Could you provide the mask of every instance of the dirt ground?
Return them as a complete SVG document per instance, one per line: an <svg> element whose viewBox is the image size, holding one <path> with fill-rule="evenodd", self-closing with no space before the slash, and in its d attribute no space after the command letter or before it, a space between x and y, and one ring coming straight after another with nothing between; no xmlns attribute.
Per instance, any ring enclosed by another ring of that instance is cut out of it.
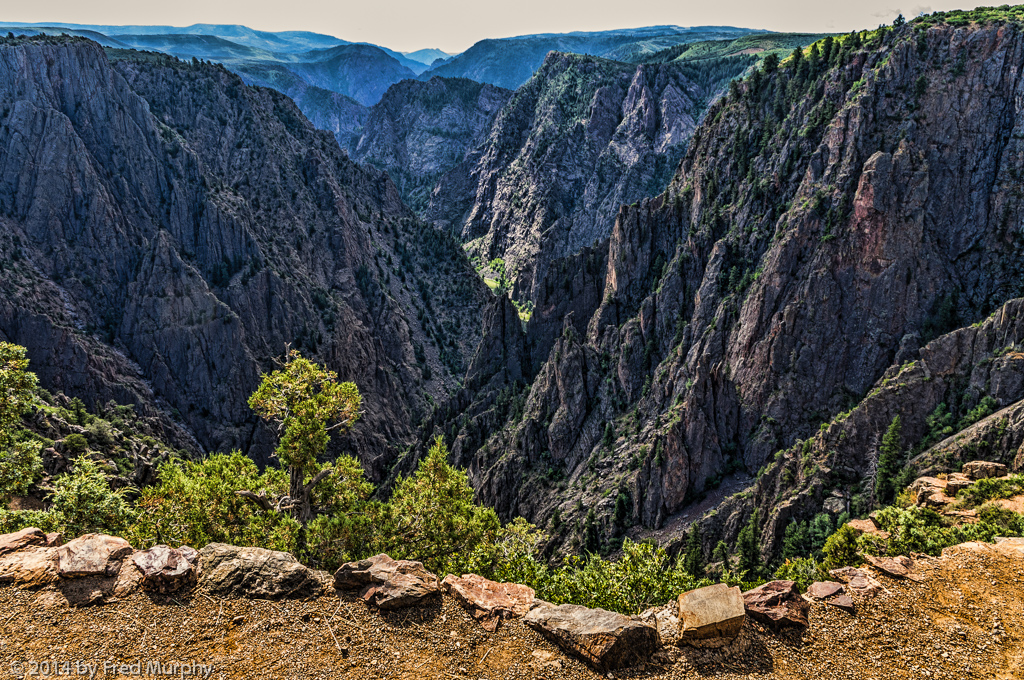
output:
<svg viewBox="0 0 1024 680"><path fill-rule="evenodd" d="M889 592L876 598L858 602L855 616L824 604L813 604L808 630L775 635L748 620L740 637L728 647L716 651L671 648L648 666L601 675L562 652L519 622L508 622L495 633L486 632L450 597L429 607L387 614L370 611L359 601L329 595L308 602L224 600L197 593L180 598L137 595L115 603L74 609L53 588L35 591L0 586L0 678L68 675L127 678L156 676L152 662L162 663L160 677L401 679L634 678L794 678L869 680L990 678L998 680L1024 679L1024 552L983 548L958 550L943 559L919 560L917 569L927 578L922 584L877 576Z"/></svg>

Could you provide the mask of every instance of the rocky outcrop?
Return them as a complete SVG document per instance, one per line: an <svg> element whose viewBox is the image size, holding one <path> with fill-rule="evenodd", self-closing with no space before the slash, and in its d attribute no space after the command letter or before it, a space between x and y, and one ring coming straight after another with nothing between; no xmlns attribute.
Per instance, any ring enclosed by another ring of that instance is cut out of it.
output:
<svg viewBox="0 0 1024 680"><path fill-rule="evenodd" d="M557 606L546 603L542 603L532 609L524 618L524 622L569 653L603 670L613 670L645 662L657 649L660 643L657 630L653 627L620 614L600 609L591 609L577 605L565 604Z"/></svg>
<svg viewBox="0 0 1024 680"><path fill-rule="evenodd" d="M896 415L901 416L904 448L914 449L929 435L928 417L943 403L958 424L988 396L1002 409L1024 399L1020 382L1021 302L1024 247L1017 201L1006 179L1023 172L1014 135L1019 80L1010 65L1021 60L1024 36L1016 26L952 26L940 22L928 28L905 27L876 33L867 45L855 39L818 44L815 59L752 75L712 109L695 133L668 192L622 209L610 234L604 292L576 353L554 343L532 386L522 420L497 429L470 466L474 485L504 515L516 510L538 523L565 517L594 510L605 541L634 524L638 534L682 515L731 472L751 485L700 520L706 559L719 539L731 544L757 508L765 560L777 558L786 525L823 512L860 511L871 502L866 477L876 464L880 439ZM575 356L598 388L571 405L550 385ZM1011 463L1024 429L1006 429L997 462ZM984 129L983 136L948 143L948 129ZM628 498L629 519L611 521L619 493ZM566 530L554 540L576 546L581 534ZM556 412L577 439L568 443L555 423ZM965 186L975 187L968 200L948 201ZM568 445L576 448L556 466L550 461ZM547 478L548 498L537 500L536 486Z"/></svg>
<svg viewBox="0 0 1024 680"><path fill-rule="evenodd" d="M38 528L27 528L20 531L8 534L0 535L0 556L21 550L29 546L47 546L47 534Z"/></svg>
<svg viewBox="0 0 1024 680"><path fill-rule="evenodd" d="M738 62L719 79L701 83L678 64L636 65L571 54L551 53L531 80L518 89L498 115L486 141L479 149L475 166L464 162L444 177L433 193L427 218L460 234L484 262L503 257L513 285L512 296L521 301L535 301L550 264L609 236L619 207L659 193L666 186L706 104L730 78L747 66ZM475 186L468 204L466 186Z"/></svg>
<svg viewBox="0 0 1024 680"><path fill-rule="evenodd" d="M365 414L343 445L359 454L372 476L379 478L391 459L393 442L409 437L433 399L445 400L457 388L479 336L479 313L488 293L454 243L414 220L387 176L349 161L331 137L315 130L288 99L270 90L250 87L220 66L122 52L108 56L96 44L77 39L35 38L0 41L0 166L0 260L5 270L0 305L0 338L26 345L43 387L82 398L93 412L109 401L134 405L140 415L161 417L175 446L195 451L239 449L264 462L274 441L245 405L247 396L288 343L356 383L364 395Z"/></svg>
<svg viewBox="0 0 1024 680"><path fill-rule="evenodd" d="M406 560L394 560L383 553L370 558L342 565L334 575L334 586L337 591L356 593L366 602L384 610L391 610L417 605L438 597L441 591L437 576L427 571L421 562Z"/></svg>
<svg viewBox="0 0 1024 680"><path fill-rule="evenodd" d="M511 91L461 78L445 78L435 77L425 82L405 80L390 87L381 99L369 111L361 133L350 149L353 160L385 170L397 186L406 204L421 215L426 209L431 193L441 176L466 159L467 154L484 140L497 113L512 95Z"/></svg>
<svg viewBox="0 0 1024 680"><path fill-rule="evenodd" d="M257 599L303 598L313 596L321 592L322 584L315 573L300 563L292 554L253 547L240 547L217 543L212 543L199 550L201 572L199 587L213 594L225 596L231 595Z"/></svg>

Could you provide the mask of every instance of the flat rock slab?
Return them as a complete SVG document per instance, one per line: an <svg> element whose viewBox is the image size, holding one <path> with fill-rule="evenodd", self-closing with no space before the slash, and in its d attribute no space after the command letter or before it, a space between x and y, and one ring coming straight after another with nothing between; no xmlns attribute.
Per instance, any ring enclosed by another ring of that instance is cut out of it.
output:
<svg viewBox="0 0 1024 680"><path fill-rule="evenodd" d="M441 584L444 590L455 597L486 630L494 632L502 620L522 617L530 610L535 596L535 591L530 587L519 584L494 582L475 574L470 574L459 577L449 573Z"/></svg>
<svg viewBox="0 0 1024 680"><path fill-rule="evenodd" d="M832 570L828 573L833 577L845 583L847 593L864 597L873 597L885 591L881 584L869 575L866 571L850 567L843 567L841 568Z"/></svg>
<svg viewBox="0 0 1024 680"><path fill-rule="evenodd" d="M173 593L195 584L197 579L197 566L199 553L187 545L177 549L162 544L150 549L133 553L132 561L141 574L142 588L165 594Z"/></svg>
<svg viewBox="0 0 1024 680"><path fill-rule="evenodd" d="M1007 466L1003 464L986 461L971 461L963 465L962 470L962 474L973 480L1001 477L1007 475Z"/></svg>
<svg viewBox="0 0 1024 680"><path fill-rule="evenodd" d="M825 601L825 604L836 607L851 614L855 614L855 604L852 598L844 594Z"/></svg>
<svg viewBox="0 0 1024 680"><path fill-rule="evenodd" d="M565 604L557 606L545 603L532 609L523 619L526 624L571 654L602 670L613 670L646 662L658 649L660 642L657 630L635 619L601 609L592 609L577 605Z"/></svg>
<svg viewBox="0 0 1024 680"><path fill-rule="evenodd" d="M19 551L29 546L47 546L47 535L41 530L37 528L27 528L17 532L0 535L0 556Z"/></svg>
<svg viewBox="0 0 1024 680"><path fill-rule="evenodd" d="M865 559L872 567L893 578L906 578L911 572L909 568L894 559L886 557L877 557L870 555L865 555Z"/></svg>
<svg viewBox="0 0 1024 680"><path fill-rule="evenodd" d="M380 554L370 558L342 565L336 573L334 583L336 590L344 592L357 592L363 600L384 610L401 608L421 604L426 600L440 595L440 585L437 576L427 571L421 562L406 560L395 560L384 554Z"/></svg>
<svg viewBox="0 0 1024 680"><path fill-rule="evenodd" d="M739 588L720 583L682 593L678 598L678 615L681 625L680 642L701 646L727 644L739 634L746 616L743 597Z"/></svg>
<svg viewBox="0 0 1024 680"><path fill-rule="evenodd" d="M58 581L56 548L29 546L18 551L0 557L0 583L9 583L29 587L39 587Z"/></svg>
<svg viewBox="0 0 1024 680"><path fill-rule="evenodd" d="M321 585L315 574L288 553L252 547L240 547L217 543L206 545L199 553L201 572L199 583L201 588L218 595L238 595L255 599L271 599L311 597L320 593Z"/></svg>
<svg viewBox="0 0 1024 680"><path fill-rule="evenodd" d="M808 588L805 594L809 597L816 600L826 600L832 597L843 594L844 590L843 584L832 581L812 583Z"/></svg>
<svg viewBox="0 0 1024 680"><path fill-rule="evenodd" d="M779 580L766 583L742 594L747 613L753 618L768 627L776 630L791 627L806 627L808 623L808 612L811 605L802 598L794 581Z"/></svg>
<svg viewBox="0 0 1024 680"><path fill-rule="evenodd" d="M71 578L116 576L120 570L124 558L131 554L133 550L130 544L122 538L99 534L86 534L67 543L57 549L57 570L60 577L66 579Z"/></svg>

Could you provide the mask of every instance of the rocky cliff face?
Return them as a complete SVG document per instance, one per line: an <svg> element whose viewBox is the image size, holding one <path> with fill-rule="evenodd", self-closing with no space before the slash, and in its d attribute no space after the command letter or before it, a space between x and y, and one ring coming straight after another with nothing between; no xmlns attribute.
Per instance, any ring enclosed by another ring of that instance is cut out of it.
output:
<svg viewBox="0 0 1024 680"><path fill-rule="evenodd" d="M699 81L690 70L680 64L634 65L578 55L551 53L531 80L519 89L498 116L487 139L470 160L448 173L433 193L427 218L456 231L482 259L504 258L513 286L513 296L522 301L535 301L551 261L573 255L609 235L619 206L659 193L671 177L705 105L729 78L739 74L747 64L738 60L719 77Z"/></svg>
<svg viewBox="0 0 1024 680"><path fill-rule="evenodd" d="M370 109L361 135L351 147L352 159L385 170L397 185L405 201L414 211L422 213L427 206L430 194L442 175L463 161L468 152L483 142L496 115L512 94L508 90L467 80L435 77L425 82L406 80L390 87L382 99Z"/></svg>
<svg viewBox="0 0 1024 680"><path fill-rule="evenodd" d="M328 364L343 379L356 381L365 397L366 413L344 446L354 448L377 477L392 458L391 446L402 441L427 407L427 398L443 399L456 390L478 340L480 311L488 295L456 245L413 219L387 176L351 163L328 134L316 131L289 99L269 90L249 87L222 67L134 53L118 53L112 62L100 47L85 40L34 38L0 41L0 260L3 268L0 337L28 346L33 368L46 388L82 398L92 408L109 400L134 404L142 415L159 415L180 433L175 444L216 451L239 448L264 461L273 443L246 407L246 397L288 344Z"/></svg>
<svg viewBox="0 0 1024 680"><path fill-rule="evenodd" d="M530 388L526 404L477 450L464 452L483 497L508 516L518 512L544 525L558 507L557 541L587 533L581 516L594 508L597 535L620 536L633 524L656 528L684 513L731 472L755 473L777 453L865 399L891 366L916 358L927 340L985 317L1007 300L1022 295L1024 236L1016 183L1024 167L1018 134L1024 35L1016 25L954 26L938 21L820 43L803 59L768 73L758 70L708 113L667 192L619 212L609 241L601 301L582 334L569 326L552 347ZM831 488L864 479L866 443L880 438L893 413L891 409L866 422L860 454L833 448L830 469L847 468ZM920 423L954 387L933 379L899 405L906 418ZM822 500L816 491L774 514L764 532L766 551L771 552L787 518ZM731 540L754 505L740 497L724 522L709 526L708 533ZM787 475L784 488L754 487L764 520L773 502L797 490ZM958 403L968 409L989 387ZM999 395L1001 406L1024 395Z"/></svg>

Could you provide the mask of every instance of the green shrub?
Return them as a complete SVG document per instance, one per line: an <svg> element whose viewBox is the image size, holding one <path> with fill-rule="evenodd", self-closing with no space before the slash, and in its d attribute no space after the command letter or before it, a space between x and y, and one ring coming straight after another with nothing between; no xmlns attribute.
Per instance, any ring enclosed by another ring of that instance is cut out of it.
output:
<svg viewBox="0 0 1024 680"><path fill-rule="evenodd" d="M85 452L88 448L88 440L81 434L73 433L68 435L63 440L64 448L70 455L77 455Z"/></svg>
<svg viewBox="0 0 1024 680"><path fill-rule="evenodd" d="M63 533L68 536L79 536L86 533L103 533L124 536L135 519L136 510L125 497L123 490L111 490L105 477L93 460L82 456L74 462L72 470L56 479L52 496L52 504L49 512L53 514Z"/></svg>
<svg viewBox="0 0 1024 680"><path fill-rule="evenodd" d="M801 592L805 591L810 584L816 581L828 579L828 574L813 557L806 557L791 560L787 559L774 573L773 578L779 580L790 580L796 582Z"/></svg>
<svg viewBox="0 0 1024 680"><path fill-rule="evenodd" d="M822 568L826 571L847 566L858 566L863 562L857 550L857 532L848 524L844 524L831 536L826 540L822 551L823 557Z"/></svg>
<svg viewBox="0 0 1024 680"><path fill-rule="evenodd" d="M29 488L43 475L43 468L39 444L31 441L11 442L9 446L0 450L0 505L4 505L14 496L23 496L28 493Z"/></svg>
<svg viewBox="0 0 1024 680"><path fill-rule="evenodd" d="M984 479L978 480L973 484L965 489L961 489L957 495L961 505L968 508L974 508L988 501L1012 497L1024 493L1024 474L1018 474L1003 478Z"/></svg>

